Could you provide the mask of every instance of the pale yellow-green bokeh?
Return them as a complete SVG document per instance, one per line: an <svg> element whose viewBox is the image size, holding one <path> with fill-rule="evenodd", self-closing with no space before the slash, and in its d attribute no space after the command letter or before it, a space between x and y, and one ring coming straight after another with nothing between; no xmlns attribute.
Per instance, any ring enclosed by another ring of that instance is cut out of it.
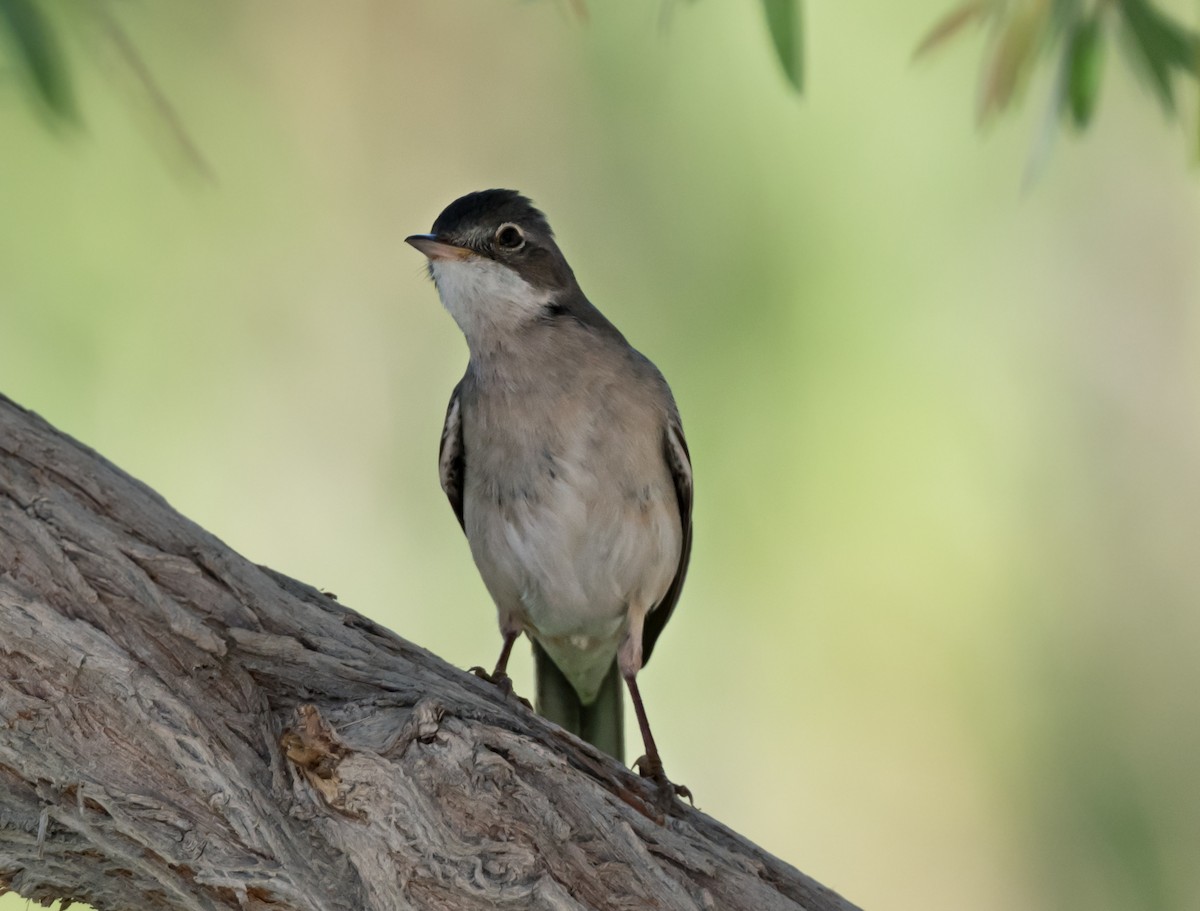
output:
<svg viewBox="0 0 1200 911"><path fill-rule="evenodd" d="M29 115L11 79L0 86L0 390L106 455L246 556L318 586L461 667L491 662L498 646L493 611L437 483L435 456L446 399L465 362L465 345L402 237L426 229L446 202L473 188L516 186L544 206L586 292L670 378L683 412L697 477L695 553L683 600L644 676L643 689L671 777L690 785L700 807L869 910L1186 909L1200 906L1200 191L1184 140L1112 56L1095 126L1083 140L1060 136L1036 185L1022 193L1022 173L1042 114L1045 74L1018 115L980 136L972 123L979 36L913 66L910 51L946 1L809 4L807 95L797 100L777 73L757 3L673 4L664 28L657 3L592 4L586 25L552 2L159 2L114 7L217 176L208 184L181 168L162 127L86 28L70 33L86 129L58 139ZM522 654L516 681L528 691L529 662Z"/></svg>

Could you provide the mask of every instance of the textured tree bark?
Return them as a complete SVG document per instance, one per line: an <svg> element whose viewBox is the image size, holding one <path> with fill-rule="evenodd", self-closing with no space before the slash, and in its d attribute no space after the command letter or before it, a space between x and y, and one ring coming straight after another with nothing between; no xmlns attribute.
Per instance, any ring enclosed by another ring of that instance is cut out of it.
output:
<svg viewBox="0 0 1200 911"><path fill-rule="evenodd" d="M37 900L67 898L105 909L381 909L796 909L846 911L852 904L693 809L678 804L664 821L653 820L652 793L637 776L478 681L303 584L249 562L170 508L158 494L0 395L0 886Z"/></svg>

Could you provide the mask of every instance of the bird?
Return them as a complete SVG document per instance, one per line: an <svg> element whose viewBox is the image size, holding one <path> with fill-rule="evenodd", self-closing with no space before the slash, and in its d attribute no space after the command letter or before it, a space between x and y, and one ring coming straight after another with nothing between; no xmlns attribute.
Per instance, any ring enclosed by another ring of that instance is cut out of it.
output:
<svg viewBox="0 0 1200 911"><path fill-rule="evenodd" d="M667 779L636 681L680 597L691 555L693 487L691 459L673 392L656 366L636 349L584 294L544 214L516 190L492 189L469 193L450 203L435 220L430 233L410 235L405 241L423 254L441 302L464 334L469 354L466 371L450 396L439 448L439 480L465 535L475 564L497 609L502 645L494 670L472 669L511 695L507 666L514 643L523 633L533 642L536 712L624 762L622 681L632 703L646 753L633 764L655 786L660 807L690 792Z"/></svg>

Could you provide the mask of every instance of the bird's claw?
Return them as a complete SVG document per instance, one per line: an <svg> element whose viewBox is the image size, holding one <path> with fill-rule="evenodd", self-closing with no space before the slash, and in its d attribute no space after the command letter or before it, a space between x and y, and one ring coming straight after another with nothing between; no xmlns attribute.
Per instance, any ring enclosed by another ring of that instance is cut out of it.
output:
<svg viewBox="0 0 1200 911"><path fill-rule="evenodd" d="M506 698L513 698L532 711L533 707L529 701L515 693L512 681L508 674L504 672L489 672L481 666L476 666L469 669L469 673L473 674L479 678L497 687Z"/></svg>
<svg viewBox="0 0 1200 911"><path fill-rule="evenodd" d="M675 798L685 798L694 806L694 801L692 793L686 786L673 783L666 776L660 761L654 761L646 756L641 756L634 764L641 776L652 783L656 792L655 806L658 811L664 814L668 812L674 802Z"/></svg>

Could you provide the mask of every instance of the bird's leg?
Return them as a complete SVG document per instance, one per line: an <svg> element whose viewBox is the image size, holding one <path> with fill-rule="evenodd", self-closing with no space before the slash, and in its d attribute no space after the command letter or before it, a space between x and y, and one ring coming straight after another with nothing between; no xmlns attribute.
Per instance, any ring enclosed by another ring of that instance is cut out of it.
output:
<svg viewBox="0 0 1200 911"><path fill-rule="evenodd" d="M520 634L520 630L510 630L503 633L504 638L501 652L493 671L489 673L481 666L471 667L470 672L498 687L505 696L514 696L528 708L532 709L530 702L514 693L512 681L506 671L507 665L514 643Z"/></svg>
<svg viewBox="0 0 1200 911"><path fill-rule="evenodd" d="M650 728L647 716L636 681L636 675L629 675L624 678L629 691L645 747L645 754L634 763L640 774L654 783L658 793L657 808L664 813L669 809L674 797L685 797L692 802L692 794L686 786L674 784L666 777L660 756Z"/></svg>
<svg viewBox="0 0 1200 911"><path fill-rule="evenodd" d="M641 664L641 623L631 623L631 629L618 652L618 664L632 701L646 753L634 763L641 775L653 782L657 790L656 808L661 812L666 813L676 796L692 800L691 791L684 786L674 784L666 777L658 750L652 734L643 702L636 681L636 676Z"/></svg>

